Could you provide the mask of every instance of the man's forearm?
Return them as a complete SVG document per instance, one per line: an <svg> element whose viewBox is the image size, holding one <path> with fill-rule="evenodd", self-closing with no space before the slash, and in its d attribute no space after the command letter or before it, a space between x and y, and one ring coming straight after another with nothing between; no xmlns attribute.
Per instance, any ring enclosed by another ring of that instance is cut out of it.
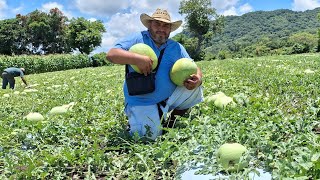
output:
<svg viewBox="0 0 320 180"><path fill-rule="evenodd" d="M25 85L28 86L28 85L25 79L23 78L21 78Z"/></svg>
<svg viewBox="0 0 320 180"><path fill-rule="evenodd" d="M136 64L136 62L140 59L142 55L141 55L127 51L122 49L117 48L113 48L107 53L106 58L106 59L112 63L125 65L126 64Z"/></svg>

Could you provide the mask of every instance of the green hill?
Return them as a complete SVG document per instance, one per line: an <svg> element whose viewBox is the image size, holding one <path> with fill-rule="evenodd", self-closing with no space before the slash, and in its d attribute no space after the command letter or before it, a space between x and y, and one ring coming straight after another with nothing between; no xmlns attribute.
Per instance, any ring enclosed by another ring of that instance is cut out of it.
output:
<svg viewBox="0 0 320 180"><path fill-rule="evenodd" d="M225 25L224 29L222 33L216 35L207 45L214 52L223 49L232 51L235 44L239 45L243 47L259 42L263 38L267 38L274 41L275 40L287 40L290 35L300 32L305 32L316 35L317 31L320 26L320 22L317 17L317 15L320 11L320 8L315 8L317 9L300 12L284 9L277 10L271 11L260 11L252 12L245 14L241 16L225 16Z"/></svg>

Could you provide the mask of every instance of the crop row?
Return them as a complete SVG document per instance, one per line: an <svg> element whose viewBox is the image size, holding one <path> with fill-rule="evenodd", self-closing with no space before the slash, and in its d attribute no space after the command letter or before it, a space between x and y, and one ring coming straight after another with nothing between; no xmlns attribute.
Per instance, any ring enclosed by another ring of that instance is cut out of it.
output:
<svg viewBox="0 0 320 180"><path fill-rule="evenodd" d="M8 67L24 67L26 70L28 74L40 73L56 71L60 71L64 70L82 68L92 66L92 62L87 55L83 55L81 54L77 55L65 54L59 54L55 55L47 55L43 56L39 55L27 56L0 56L0 70L2 70Z"/></svg>

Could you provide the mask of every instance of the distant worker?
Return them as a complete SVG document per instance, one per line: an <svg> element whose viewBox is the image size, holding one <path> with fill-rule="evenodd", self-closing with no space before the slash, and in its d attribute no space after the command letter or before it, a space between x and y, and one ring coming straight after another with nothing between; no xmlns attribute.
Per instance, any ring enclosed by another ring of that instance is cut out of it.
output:
<svg viewBox="0 0 320 180"><path fill-rule="evenodd" d="M28 85L25 79L24 80L25 70L24 68L9 67L11 68L6 68L3 72L1 76L3 80L2 81L2 89L6 89L6 87L9 83L11 89L14 89L15 85L15 79L13 78L20 76L22 80L26 86L27 88L28 86Z"/></svg>

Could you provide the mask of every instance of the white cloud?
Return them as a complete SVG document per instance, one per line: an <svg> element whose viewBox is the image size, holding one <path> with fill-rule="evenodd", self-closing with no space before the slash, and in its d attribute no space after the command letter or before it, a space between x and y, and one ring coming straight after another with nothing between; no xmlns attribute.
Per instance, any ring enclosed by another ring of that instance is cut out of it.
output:
<svg viewBox="0 0 320 180"><path fill-rule="evenodd" d="M7 7L7 5L5 0L0 0L0 10L8 8Z"/></svg>
<svg viewBox="0 0 320 180"><path fill-rule="evenodd" d="M212 6L218 10L224 10L228 9L227 10L231 9L231 8L236 6L239 1L240 0L212 0Z"/></svg>
<svg viewBox="0 0 320 180"><path fill-rule="evenodd" d="M237 15L237 11L235 7L232 7L224 11L223 12L222 14L225 16L233 15Z"/></svg>
<svg viewBox="0 0 320 180"><path fill-rule="evenodd" d="M125 14L118 13L112 16L109 21L110 22L106 23L106 30L114 37L118 38L123 37L130 34L130 33L140 31L144 29L145 29L141 22L139 17L140 13L136 12L131 12L129 13L123 13Z"/></svg>
<svg viewBox="0 0 320 180"><path fill-rule="evenodd" d="M19 6L19 7L12 9L11 12L15 13L13 14L18 14L22 12L23 8L23 6Z"/></svg>
<svg viewBox="0 0 320 180"><path fill-rule="evenodd" d="M63 5L59 4L56 2L49 2L47 3L42 5L42 10L46 12L48 12L52 9L54 8L58 8L59 10L63 10Z"/></svg>
<svg viewBox="0 0 320 180"><path fill-rule="evenodd" d="M63 14L65 16L69 18L72 18L73 17L71 12L69 11L64 10L64 6L56 2L50 2L43 4L41 8L41 10L48 13L49 11L50 13L50 10L54 8L58 8Z"/></svg>
<svg viewBox="0 0 320 180"><path fill-rule="evenodd" d="M132 0L131 3L131 7L135 10L142 13L146 13L151 15L157 8L165 9L169 11L170 15L173 17L171 17L173 20L175 16L179 15L178 10L179 12L180 1L182 0L165 0L161 1L157 0Z"/></svg>
<svg viewBox="0 0 320 180"><path fill-rule="evenodd" d="M107 51L112 47L113 47L118 40L127 36L135 32L137 32L141 31L145 29L143 25L141 23L139 17L140 14L137 12L128 12L130 13L126 13L120 14L122 13L117 13L111 16L109 21L105 24L106 30L107 32L103 34L102 42L101 47L96 50L96 52Z"/></svg>
<svg viewBox="0 0 320 180"><path fill-rule="evenodd" d="M5 0L0 0L0 19L3 19L4 18L6 13L5 12L5 11L7 8L8 7Z"/></svg>
<svg viewBox="0 0 320 180"><path fill-rule="evenodd" d="M245 13L253 11L253 10L252 6L248 3L241 5L239 4L240 0L212 0L212 4L215 9L216 9L218 14L221 14L225 16L232 15L241 15Z"/></svg>
<svg viewBox="0 0 320 180"><path fill-rule="evenodd" d="M128 7L129 9L130 0L115 0L111 1L99 0L76 0L76 5L77 7L82 13L87 14L98 16L110 16L118 12L120 12L126 10Z"/></svg>
<svg viewBox="0 0 320 180"><path fill-rule="evenodd" d="M320 1L318 0L294 0L293 4L292 5L292 9L295 11L301 11L313 9L317 7L320 7Z"/></svg>
<svg viewBox="0 0 320 180"><path fill-rule="evenodd" d="M244 14L250 12L254 11L253 10L253 7L249 4L247 3L239 7L239 10L240 14Z"/></svg>
<svg viewBox="0 0 320 180"><path fill-rule="evenodd" d="M98 20L95 18L90 18L88 19L90 22L94 22Z"/></svg>
<svg viewBox="0 0 320 180"><path fill-rule="evenodd" d="M108 49L109 48L115 45L115 44L117 40L117 38L112 36L109 36L109 33L105 33L103 37L103 39L101 45L103 47Z"/></svg>

